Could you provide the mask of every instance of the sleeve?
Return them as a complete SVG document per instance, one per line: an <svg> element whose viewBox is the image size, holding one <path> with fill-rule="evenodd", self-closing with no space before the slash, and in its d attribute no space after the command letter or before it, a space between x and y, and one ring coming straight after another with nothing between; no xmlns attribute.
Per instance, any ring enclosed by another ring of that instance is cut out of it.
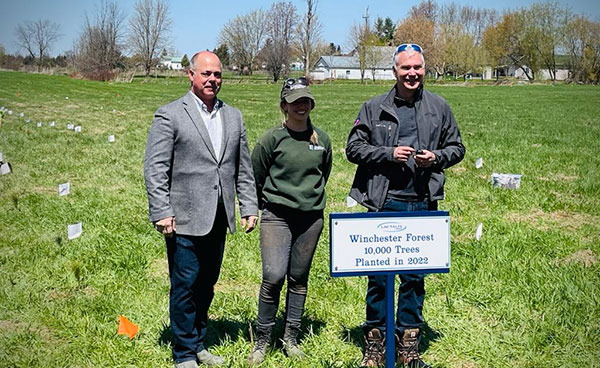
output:
<svg viewBox="0 0 600 368"><path fill-rule="evenodd" d="M324 156L324 179L326 184L328 180L331 172L332 166L332 158L333 160L332 152L332 148L331 141L328 137L328 146L326 152Z"/></svg>
<svg viewBox="0 0 600 368"><path fill-rule="evenodd" d="M264 144L262 136L254 147L252 154L252 166L254 171L254 175L256 182L256 188L257 196L259 203L259 208L263 208L262 198L262 194L265 182L268 175L271 164L271 153Z"/></svg>
<svg viewBox="0 0 600 368"><path fill-rule="evenodd" d="M362 107L347 140L346 151L346 155L349 161L356 164L377 164L385 162L393 162L393 157L394 147L390 147L378 145L372 145L371 140L372 124L371 117L369 113L367 103L364 103Z"/></svg>
<svg viewBox="0 0 600 368"><path fill-rule="evenodd" d="M239 147L238 170L236 178L236 188L240 212L241 217L253 216L258 216L258 212L255 183L247 141L245 125L240 115L240 121L241 125L240 134Z"/></svg>
<svg viewBox="0 0 600 368"><path fill-rule="evenodd" d="M449 105L446 103L444 107L444 111L442 129L438 146L438 149L432 151L436 156L436 162L434 165L435 168L444 169L448 168L460 162L464 157L466 149L464 147L460 133L454 117Z"/></svg>
<svg viewBox="0 0 600 368"><path fill-rule="evenodd" d="M170 203L170 190L172 161L173 157L174 139L175 135L173 125L166 111L159 109L156 113L148 134L145 153L144 166L144 175L147 192L149 208L149 221L154 222L175 215Z"/></svg>

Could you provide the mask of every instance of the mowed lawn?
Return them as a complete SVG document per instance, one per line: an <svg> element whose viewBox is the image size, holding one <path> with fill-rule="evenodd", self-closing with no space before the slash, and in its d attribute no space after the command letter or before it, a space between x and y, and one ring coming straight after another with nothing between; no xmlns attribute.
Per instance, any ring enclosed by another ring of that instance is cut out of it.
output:
<svg viewBox="0 0 600 368"><path fill-rule="evenodd" d="M184 79L136 80L133 84L92 82L54 76L0 72L0 104L14 112L3 119L0 129L0 150L14 171L0 177L0 367L167 367L171 365L167 266L163 238L149 225L142 166L147 132L156 108L185 94L190 84ZM447 172L446 199L439 206L451 214L452 262L450 274L429 275L426 280L424 359L438 367L600 367L600 87L560 85L468 86L431 86L450 103L468 149L464 161ZM331 278L329 274L329 239L325 228L312 268L301 345L309 358L299 363L287 360L278 341L268 354L264 367L359 367L363 342L360 326L364 319L365 277ZM256 316L261 273L258 230L250 234L228 235L224 264L212 308L208 342L211 350L224 356L232 367L243 366L252 346L249 328ZM334 165L328 188L327 213L363 210L357 207L346 209L346 199L355 169L344 157L345 140L363 101L388 90L392 85L333 84L312 86L316 101L312 121L331 135L334 148ZM229 83L225 79L220 97L243 112L251 150L262 131L281 122L278 106L279 86L265 83ZM520 190L492 189L492 172L523 174ZM134 340L116 334L119 314L141 327ZM78 239L67 240L67 225L82 222L83 233ZM59 197L57 186L67 181L71 184L71 194ZM477 224L483 222L483 238L476 242L474 234ZM68 122L82 127L80 134L66 128ZM275 336L280 339L283 325L279 317ZM477 170L473 163L481 156L485 165ZM108 135L115 135L115 143L108 143Z"/></svg>

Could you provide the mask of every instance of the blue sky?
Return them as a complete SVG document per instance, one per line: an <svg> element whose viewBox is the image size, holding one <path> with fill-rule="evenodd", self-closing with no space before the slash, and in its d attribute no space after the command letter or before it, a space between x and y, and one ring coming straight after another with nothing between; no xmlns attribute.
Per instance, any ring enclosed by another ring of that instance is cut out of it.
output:
<svg viewBox="0 0 600 368"><path fill-rule="evenodd" d="M191 56L195 51L215 48L217 36L224 24L233 17L260 8L268 9L272 1L238 0L205 1L201 0L169 0L170 13L173 20L172 45L181 54L186 53ZM50 54L54 56L71 49L81 30L85 14L93 16L101 0L0 0L0 44L10 53L18 52L19 48L15 41L14 32L18 24L39 19L46 19L59 24L62 36L55 44ZM347 0L343 1L327 0L319 0L317 12L324 26L323 33L325 42L333 42L345 48L348 43L348 33L352 24L361 21L367 7L372 21L378 17L389 17L395 22L404 18L411 6L418 4L419 0L392 1L372 0ZM484 8L495 8L501 11L530 5L535 0L479 0L475 1L453 0L456 4ZM587 15L591 20L600 21L600 2L596 0L560 0L559 3L566 5L574 12ZM132 14L136 0L119 0L119 5L128 15ZM305 0L293 0L300 14L304 11ZM448 3L452 0L436 0L438 4Z"/></svg>

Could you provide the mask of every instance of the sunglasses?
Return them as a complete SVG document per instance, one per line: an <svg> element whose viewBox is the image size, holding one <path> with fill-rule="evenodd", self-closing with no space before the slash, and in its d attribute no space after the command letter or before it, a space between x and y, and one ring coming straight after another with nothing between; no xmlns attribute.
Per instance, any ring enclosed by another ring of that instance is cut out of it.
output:
<svg viewBox="0 0 600 368"><path fill-rule="evenodd" d="M417 44L410 43L406 43L398 46L395 53L397 54L408 50L413 50L417 52L422 54L423 52L421 46L420 46Z"/></svg>
<svg viewBox="0 0 600 368"><path fill-rule="evenodd" d="M308 86L309 85L308 81L306 77L301 77L294 79L295 78L290 78L285 81L283 87L283 89L289 89L296 85Z"/></svg>

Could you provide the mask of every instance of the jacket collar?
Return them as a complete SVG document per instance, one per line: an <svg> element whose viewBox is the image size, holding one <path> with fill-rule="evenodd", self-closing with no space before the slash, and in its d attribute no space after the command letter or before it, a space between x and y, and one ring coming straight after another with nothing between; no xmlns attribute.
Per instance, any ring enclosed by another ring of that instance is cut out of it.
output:
<svg viewBox="0 0 600 368"><path fill-rule="evenodd" d="M394 101L397 95L397 84L395 84L389 92L388 92L380 106L382 110L389 114L395 118L398 123L399 120L397 116ZM422 98L423 94L423 84L421 84L417 90L415 95L415 99L412 104L418 104Z"/></svg>
<svg viewBox="0 0 600 368"><path fill-rule="evenodd" d="M229 110L224 102L217 99L216 104L221 111L221 118L223 130L222 139L221 152L216 153L210 141L209 134L207 129L196 104L195 97L190 90L183 98L182 103L192 122L198 131L206 147L215 160L215 161L219 162L226 147L227 143L227 129L226 125L229 120Z"/></svg>

